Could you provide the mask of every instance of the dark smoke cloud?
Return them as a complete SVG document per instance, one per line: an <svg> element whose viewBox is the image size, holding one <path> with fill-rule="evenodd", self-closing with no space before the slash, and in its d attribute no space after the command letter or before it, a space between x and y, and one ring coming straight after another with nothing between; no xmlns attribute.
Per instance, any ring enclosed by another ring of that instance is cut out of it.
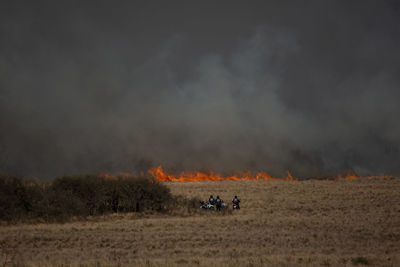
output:
<svg viewBox="0 0 400 267"><path fill-rule="evenodd" d="M172 170L214 170L220 172L231 172L235 170L264 170L280 176L287 170L298 176L330 175L350 168L359 174L400 173L400 126L398 122L400 113L400 10L397 1L286 1L242 3L231 1L189 3L185 1L147 2L134 1L114 3L101 1L95 6L78 2L73 5L48 2L14 2L4 5L0 13L0 173L47 178L68 173L109 172L135 172L160 164Z"/></svg>

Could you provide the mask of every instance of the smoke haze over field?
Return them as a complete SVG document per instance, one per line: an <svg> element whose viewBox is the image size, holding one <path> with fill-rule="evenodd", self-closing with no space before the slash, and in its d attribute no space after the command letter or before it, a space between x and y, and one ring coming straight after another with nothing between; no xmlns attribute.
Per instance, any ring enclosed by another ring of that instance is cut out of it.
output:
<svg viewBox="0 0 400 267"><path fill-rule="evenodd" d="M378 1L252 1L246 4L242 1L121 1L99 1L96 5L53 1L10 1L0 9L0 173L44 178L73 173L104 172L135 172L160 164L172 170L214 170L218 172L231 172L237 170L263 170L280 176L287 169L297 176L331 175L349 168L360 174L392 173L400 176L400 63L400 6L397 1Z"/></svg>

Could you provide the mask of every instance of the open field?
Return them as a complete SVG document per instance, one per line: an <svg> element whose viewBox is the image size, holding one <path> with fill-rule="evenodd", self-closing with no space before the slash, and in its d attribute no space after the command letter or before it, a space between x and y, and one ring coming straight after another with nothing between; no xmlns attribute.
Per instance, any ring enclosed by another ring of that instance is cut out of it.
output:
<svg viewBox="0 0 400 267"><path fill-rule="evenodd" d="M380 266L400 266L400 179L361 179L345 181L321 181L313 180L298 182L272 181L240 181L167 183L173 194L178 194L206 199L210 194L219 195L228 203L235 194L241 198L241 210L222 213L206 211L190 216L183 210L174 215L142 214L121 214L102 217L93 217L83 222L73 222L62 224L4 225L0 227L0 266L122 266L126 265L147 266L159 265L222 266L298 266L352 266L356 264L364 264Z"/></svg>

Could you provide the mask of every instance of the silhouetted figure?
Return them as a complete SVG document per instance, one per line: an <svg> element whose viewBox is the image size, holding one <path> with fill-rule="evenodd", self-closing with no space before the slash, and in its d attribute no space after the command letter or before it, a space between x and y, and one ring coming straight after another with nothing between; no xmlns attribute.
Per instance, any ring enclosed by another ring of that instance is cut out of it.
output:
<svg viewBox="0 0 400 267"><path fill-rule="evenodd" d="M240 200L237 196L235 196L232 201L233 205L233 209L240 209L240 204L239 206Z"/></svg>
<svg viewBox="0 0 400 267"><path fill-rule="evenodd" d="M223 201L218 197L220 196L217 196L216 199L216 208L219 212L221 210Z"/></svg>
<svg viewBox="0 0 400 267"><path fill-rule="evenodd" d="M212 195L210 195L209 201L208 199L209 204L214 205L215 203L215 201Z"/></svg>

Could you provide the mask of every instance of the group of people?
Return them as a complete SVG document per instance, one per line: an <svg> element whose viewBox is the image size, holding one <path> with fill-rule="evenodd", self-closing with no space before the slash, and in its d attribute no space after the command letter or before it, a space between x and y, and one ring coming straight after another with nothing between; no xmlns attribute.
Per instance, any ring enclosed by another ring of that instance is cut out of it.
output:
<svg viewBox="0 0 400 267"><path fill-rule="evenodd" d="M209 209L213 209L215 205L217 211L219 211L222 209L226 208L226 204L224 202L219 196L219 195L214 199L213 195L210 195L210 196L207 203L206 203L203 201L201 201L201 208ZM240 204L239 206L240 200L236 195L235 195L232 201L233 205L233 209L240 209Z"/></svg>

